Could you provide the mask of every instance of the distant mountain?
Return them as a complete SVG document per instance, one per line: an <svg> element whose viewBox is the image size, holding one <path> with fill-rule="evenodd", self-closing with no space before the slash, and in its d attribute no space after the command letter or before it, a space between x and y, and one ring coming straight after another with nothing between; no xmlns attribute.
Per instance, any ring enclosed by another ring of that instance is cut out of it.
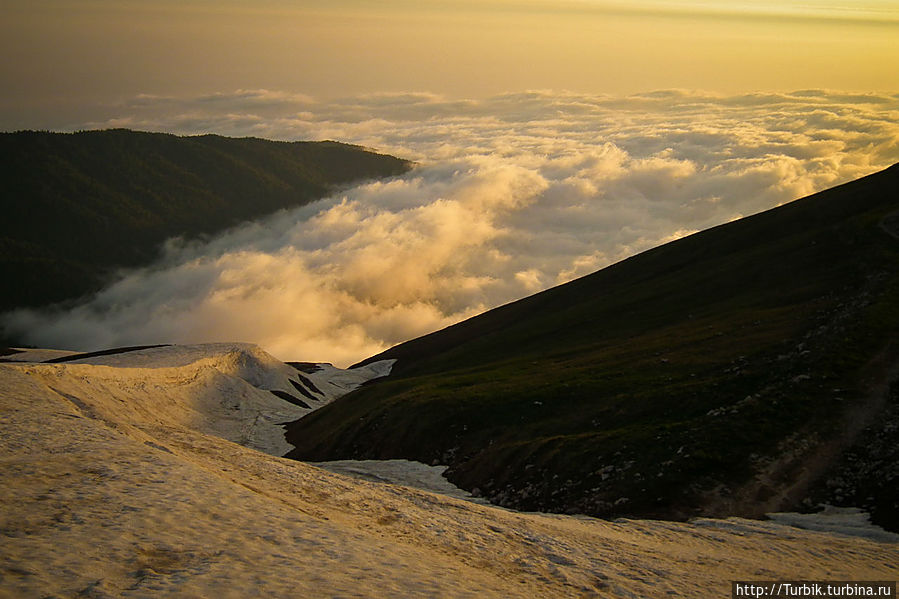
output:
<svg viewBox="0 0 899 599"><path fill-rule="evenodd" d="M875 522L899 529L899 190L899 164L887 170L795 202L658 247L600 271L393 348L370 360L397 359L392 376L367 386L288 426L287 440L297 448L287 456L307 460L406 458L450 465L447 476L453 482L499 504L526 510L577 512L604 517L631 516L681 519L699 515L759 515L771 511L807 507L819 501L872 509Z"/></svg>
<svg viewBox="0 0 899 599"><path fill-rule="evenodd" d="M0 134L0 175L3 183L0 195L0 280L4 281L0 310L58 302L97 290L114 269L145 264L157 256L160 244L169 237L212 234L243 221L319 199L339 186L360 180L399 175L410 168L411 162L337 142L276 142L253 138L234 139L213 135L185 137L120 129L69 134L29 131Z"/></svg>

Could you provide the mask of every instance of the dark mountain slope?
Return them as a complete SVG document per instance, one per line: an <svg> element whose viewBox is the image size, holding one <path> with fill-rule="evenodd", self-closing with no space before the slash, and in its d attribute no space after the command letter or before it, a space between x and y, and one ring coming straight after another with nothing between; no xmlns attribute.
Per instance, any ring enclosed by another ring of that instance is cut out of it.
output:
<svg viewBox="0 0 899 599"><path fill-rule="evenodd" d="M319 199L337 186L359 180L397 175L411 167L409 162L336 142L275 142L252 138L235 139L211 135L188 137L123 130L109 130L66 134L42 132L0 133L0 175L2 182L0 232L0 276L6 283L0 301L0 310L51 303L95 291L114 268L146 264L156 256L161 243L167 238L215 233L240 222Z"/></svg>
<svg viewBox="0 0 899 599"><path fill-rule="evenodd" d="M449 479L500 504L528 510L573 511L602 516L687 517L698 514L758 515L766 510L794 507L822 487L830 469L859 439L864 425L888 426L882 417L892 406L888 390L899 355L899 244L890 215L899 209L899 165L886 171L651 250L603 270L393 348L369 360L397 358L394 373L289 426L286 438L298 448L289 457L312 460L401 457L450 464ZM895 512L895 484L882 487L869 502L881 520Z"/></svg>

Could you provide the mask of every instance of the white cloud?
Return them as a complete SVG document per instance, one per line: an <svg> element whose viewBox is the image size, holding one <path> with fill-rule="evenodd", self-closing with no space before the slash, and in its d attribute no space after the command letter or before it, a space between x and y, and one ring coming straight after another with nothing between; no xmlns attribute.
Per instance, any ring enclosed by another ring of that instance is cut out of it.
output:
<svg viewBox="0 0 899 599"><path fill-rule="evenodd" d="M39 345L90 348L136 343L229 340L255 341L284 359L326 360L346 364L478 312L584 274L666 241L848 181L899 161L899 97L837 94L823 91L727 97L678 89L625 98L537 92L504 95L481 101L450 100L430 94L377 94L324 103L306 96L259 90L192 98L142 96L122 107L120 116L82 127L123 126L188 134L211 132L282 139L340 139L416 160L422 165L404 177L355 187L338 196L246 225L203 244L171 242L163 263L130 273L82 306L62 313L21 311L6 317L7 326Z"/></svg>

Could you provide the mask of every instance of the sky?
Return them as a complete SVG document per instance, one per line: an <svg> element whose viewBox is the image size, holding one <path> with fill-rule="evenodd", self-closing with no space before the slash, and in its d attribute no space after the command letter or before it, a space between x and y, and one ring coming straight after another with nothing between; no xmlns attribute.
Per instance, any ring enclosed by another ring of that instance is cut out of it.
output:
<svg viewBox="0 0 899 599"><path fill-rule="evenodd" d="M0 101L0 124L4 129L72 126L138 94L195 95L246 89L284 90L326 99L362 93L407 91L436 93L455 98L482 98L502 93L539 89L585 93L631 94L670 88L710 90L725 93L823 88L850 91L891 91L899 89L899 2L882 0L757 0L752 2L677 0L259 0L2 0L0 80L5 90Z"/></svg>
<svg viewBox="0 0 899 599"><path fill-rule="evenodd" d="M117 127L188 134L211 133L285 140L330 139L356 143L419 162L415 171L392 180L362 184L307 206L239 227L205 243L171 240L160 263L127 273L91 300L66 310L21 311L0 317L4 325L39 346L81 349L164 342L251 341L285 360L322 360L345 366L395 344L589 272L664 242L789 201L899 163L899 3L882 1L729 2L695 1L336 0L328 3L284 0L155 2L52 0L25 2L1 0L0 49L8 59L1 63L0 129L72 130Z"/></svg>

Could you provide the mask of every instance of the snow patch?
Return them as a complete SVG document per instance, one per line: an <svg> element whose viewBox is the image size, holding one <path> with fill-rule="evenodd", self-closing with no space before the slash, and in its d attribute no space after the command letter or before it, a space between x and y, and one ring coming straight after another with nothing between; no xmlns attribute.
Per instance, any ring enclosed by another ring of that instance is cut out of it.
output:
<svg viewBox="0 0 899 599"><path fill-rule="evenodd" d="M474 496L449 482L443 475L448 466L443 465L431 466L420 462L401 459L391 459L389 460L342 460L323 462L307 462L311 465L336 473L374 482L385 483L410 487L478 503L484 505L490 505L486 500Z"/></svg>
<svg viewBox="0 0 899 599"><path fill-rule="evenodd" d="M317 363L318 370L308 373L304 373L305 377L309 379L322 391L328 402L333 400L359 387L366 382L371 380L389 375L396 359L378 361L359 367L347 369L340 369L329 363Z"/></svg>
<svg viewBox="0 0 899 599"><path fill-rule="evenodd" d="M103 386L115 403L109 402L98 408L101 412L111 412L142 421L159 419L154 415L165 411L165 417L271 455L282 456L294 448L284 440L283 424L295 420L327 404L371 379L388 375L395 360L385 360L347 371L328 364L319 364L315 372L304 374L276 359L255 345L247 343L210 343L191 345L168 345L70 360L57 364L43 364L48 359L75 356L77 352L54 350L28 350L8 356L18 363L30 363L28 372L51 382L51 389L77 397L83 392L87 380ZM275 395L273 391L295 398L296 404Z"/></svg>
<svg viewBox="0 0 899 599"><path fill-rule="evenodd" d="M807 514L790 512L765 514L769 519L782 524L808 530L832 533L860 537L882 542L899 543L899 534L890 532L870 522L870 514L859 508L851 507L837 507L826 505L822 512Z"/></svg>

